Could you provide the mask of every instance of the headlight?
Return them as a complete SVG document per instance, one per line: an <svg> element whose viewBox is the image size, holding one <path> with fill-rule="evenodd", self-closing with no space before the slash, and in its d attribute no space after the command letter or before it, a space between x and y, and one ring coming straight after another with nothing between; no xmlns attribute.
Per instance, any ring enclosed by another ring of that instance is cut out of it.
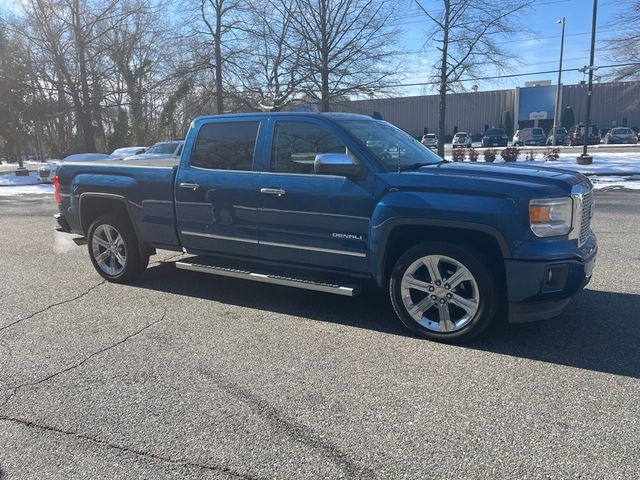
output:
<svg viewBox="0 0 640 480"><path fill-rule="evenodd" d="M572 215L572 199L567 197L562 198L540 199L534 199L530 201L529 208L530 226L534 234L539 237L544 237L559 236L568 234L571 229Z"/></svg>

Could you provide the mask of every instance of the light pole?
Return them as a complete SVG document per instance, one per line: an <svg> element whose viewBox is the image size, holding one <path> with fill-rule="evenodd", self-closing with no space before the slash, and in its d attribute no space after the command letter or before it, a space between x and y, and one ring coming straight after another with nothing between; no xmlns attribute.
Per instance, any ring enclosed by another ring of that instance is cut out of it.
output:
<svg viewBox="0 0 640 480"><path fill-rule="evenodd" d="M592 92L593 79L594 71L598 68L594 66L595 46L597 12L597 0L593 0L592 28L591 39L590 60L589 64L586 68L589 72L588 90L587 99L586 118L583 145L583 151L582 155L577 157L577 164L591 164L593 160L587 153L588 135L589 131L590 115Z"/></svg>
<svg viewBox="0 0 640 480"><path fill-rule="evenodd" d="M561 43L560 50L560 54L557 85L555 102L554 117L552 133L552 144L555 148L557 140L556 138L557 134L557 128L559 121L560 98L561 96L561 83L563 60L563 56L564 40L566 19L563 17L555 22L562 24Z"/></svg>

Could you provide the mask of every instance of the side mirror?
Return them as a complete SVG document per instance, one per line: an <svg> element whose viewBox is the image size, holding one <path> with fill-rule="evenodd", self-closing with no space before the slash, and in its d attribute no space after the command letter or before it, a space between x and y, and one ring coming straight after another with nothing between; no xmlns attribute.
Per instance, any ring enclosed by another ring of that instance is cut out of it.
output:
<svg viewBox="0 0 640 480"><path fill-rule="evenodd" d="M347 177L353 179L359 179L364 177L366 172L365 168L362 164L357 162L348 154L319 154L315 156L314 167L314 172L317 174L334 175Z"/></svg>

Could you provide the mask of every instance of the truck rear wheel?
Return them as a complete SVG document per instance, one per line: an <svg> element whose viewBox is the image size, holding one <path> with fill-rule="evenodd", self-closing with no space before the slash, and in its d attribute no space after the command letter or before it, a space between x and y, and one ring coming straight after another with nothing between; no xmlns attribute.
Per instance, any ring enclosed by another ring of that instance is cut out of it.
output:
<svg viewBox="0 0 640 480"><path fill-rule="evenodd" d="M106 215L98 217L91 225L87 237L87 243L90 257L95 269L103 278L116 283L125 283L139 277L147 267L150 256L141 254L135 232L128 222L115 215Z"/></svg>
<svg viewBox="0 0 640 480"><path fill-rule="evenodd" d="M498 303L498 282L489 269L474 252L461 246L440 242L428 242L416 245L403 254L396 263L390 278L390 295L393 306L402 323L410 330L428 339L446 342L458 342L471 339L485 329L491 322L495 316Z"/></svg>

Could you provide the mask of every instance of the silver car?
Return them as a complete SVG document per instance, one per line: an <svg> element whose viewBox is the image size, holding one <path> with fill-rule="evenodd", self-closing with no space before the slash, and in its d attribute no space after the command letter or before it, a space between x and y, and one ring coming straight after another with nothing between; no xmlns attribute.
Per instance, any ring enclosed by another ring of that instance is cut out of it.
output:
<svg viewBox="0 0 640 480"><path fill-rule="evenodd" d="M179 157L181 154L184 142L180 139L175 141L159 142L148 148L144 153L124 158L124 161L128 160L151 159L174 157Z"/></svg>
<svg viewBox="0 0 640 480"><path fill-rule="evenodd" d="M119 148L113 151L109 156L112 159L119 159L131 156L140 154L145 153L146 149L145 147L122 147L124 148Z"/></svg>
<svg viewBox="0 0 640 480"><path fill-rule="evenodd" d="M604 144L636 144L638 141L638 137L631 128L625 127L615 127L608 131L604 138Z"/></svg>
<svg viewBox="0 0 640 480"><path fill-rule="evenodd" d="M39 167L38 172L37 179L39 183L53 183L53 178L56 174L59 164L65 162L80 162L102 160L109 159L109 156L105 154L93 153L84 153L80 154L75 154L67 156L62 161L54 160L50 160L46 165Z"/></svg>
<svg viewBox="0 0 640 480"><path fill-rule="evenodd" d="M471 148L472 144L472 140L470 135L466 132L459 132L454 135L452 142L452 146L455 148L458 147L462 147Z"/></svg>
<svg viewBox="0 0 640 480"><path fill-rule="evenodd" d="M425 146L430 147L428 148L433 148L437 147L438 139L437 135L433 133L426 133L428 134L424 134L421 140L421 143Z"/></svg>

